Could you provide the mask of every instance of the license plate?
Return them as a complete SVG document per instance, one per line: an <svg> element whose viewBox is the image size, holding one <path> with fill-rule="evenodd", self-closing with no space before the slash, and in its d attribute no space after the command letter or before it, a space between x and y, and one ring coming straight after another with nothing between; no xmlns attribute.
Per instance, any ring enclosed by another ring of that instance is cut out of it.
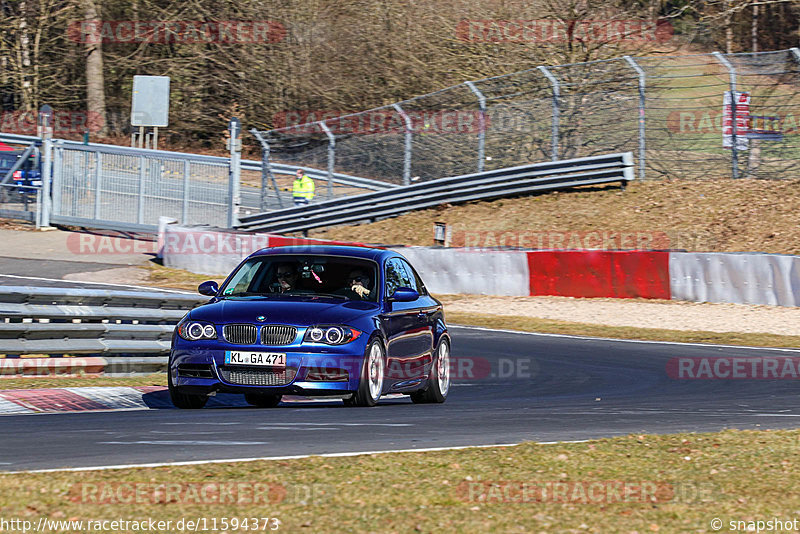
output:
<svg viewBox="0 0 800 534"><path fill-rule="evenodd" d="M280 353L248 352L246 351L225 351L225 364L234 365L268 366L273 367L286 367L286 353Z"/></svg>

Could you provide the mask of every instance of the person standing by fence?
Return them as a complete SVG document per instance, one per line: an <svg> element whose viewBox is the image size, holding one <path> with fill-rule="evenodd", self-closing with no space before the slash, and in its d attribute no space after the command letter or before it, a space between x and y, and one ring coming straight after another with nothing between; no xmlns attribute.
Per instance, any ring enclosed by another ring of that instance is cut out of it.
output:
<svg viewBox="0 0 800 534"><path fill-rule="evenodd" d="M292 194L295 205L306 205L310 203L314 196L315 190L315 186L314 181L301 169L296 170L296 177L293 183Z"/></svg>

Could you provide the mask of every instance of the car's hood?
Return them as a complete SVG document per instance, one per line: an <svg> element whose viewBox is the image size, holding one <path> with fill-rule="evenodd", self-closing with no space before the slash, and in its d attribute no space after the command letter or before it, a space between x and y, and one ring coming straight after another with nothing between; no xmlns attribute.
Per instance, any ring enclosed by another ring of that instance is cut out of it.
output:
<svg viewBox="0 0 800 534"><path fill-rule="evenodd" d="M341 299L296 297L283 299L274 297L263 298L255 297L228 298L206 304L192 310L189 317L193 320L206 321L218 324L223 323L239 323L290 324L300 326L318 324L345 324L361 316L378 310L378 304L364 301L346 301ZM264 316L263 320L258 320L258 316Z"/></svg>

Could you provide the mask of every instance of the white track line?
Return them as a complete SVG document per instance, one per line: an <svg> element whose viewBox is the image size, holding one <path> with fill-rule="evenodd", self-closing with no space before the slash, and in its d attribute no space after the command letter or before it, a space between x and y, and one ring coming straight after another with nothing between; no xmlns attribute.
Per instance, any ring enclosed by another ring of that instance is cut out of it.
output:
<svg viewBox="0 0 800 534"><path fill-rule="evenodd" d="M59 279L14 275L0 274L0 277L3 277L19 279L25 279L63 283L100 285L109 286L151 290L165 292L193 295L195 293L183 291L157 287L133 285L127 284L119 284L99 282L93 282ZM134 266L130 266L120 265L119 268L130 267L136 267Z"/></svg>
<svg viewBox="0 0 800 534"><path fill-rule="evenodd" d="M685 346L708 347L755 350L762 351L775 351L800 353L800 349L772 347L764 347L740 345L730 345L680 342L625 339L559 334L500 329L466 325L450 324L449 327L460 328L484 331L545 337L554 337L595 341L604 341L629 343L650 344L676 345Z"/></svg>
<svg viewBox="0 0 800 534"><path fill-rule="evenodd" d="M226 459L140 464L117 465L93 467L63 468L5 472L0 472L0 475L10 475L24 473L78 472L120 469L165 467L245 462L303 459L314 457L320 457L329 458L400 453L425 452L434 452L456 450L519 446L519 443L507 443L509 444L479 445L409 449L350 452L315 454L283 456ZM589 440L540 442L541 445L547 445L569 443L582 443Z"/></svg>

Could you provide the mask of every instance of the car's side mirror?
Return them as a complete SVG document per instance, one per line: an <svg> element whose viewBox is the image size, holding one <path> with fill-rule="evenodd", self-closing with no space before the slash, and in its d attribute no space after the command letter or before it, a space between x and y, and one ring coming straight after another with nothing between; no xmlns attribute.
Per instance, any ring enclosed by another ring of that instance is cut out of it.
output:
<svg viewBox="0 0 800 534"><path fill-rule="evenodd" d="M202 283L198 287L198 292L203 295L208 296L215 296L219 291L219 287L217 281L207 281Z"/></svg>
<svg viewBox="0 0 800 534"><path fill-rule="evenodd" d="M391 301L406 302L410 302L419 299L419 293L411 288L403 287L397 287L390 298Z"/></svg>

